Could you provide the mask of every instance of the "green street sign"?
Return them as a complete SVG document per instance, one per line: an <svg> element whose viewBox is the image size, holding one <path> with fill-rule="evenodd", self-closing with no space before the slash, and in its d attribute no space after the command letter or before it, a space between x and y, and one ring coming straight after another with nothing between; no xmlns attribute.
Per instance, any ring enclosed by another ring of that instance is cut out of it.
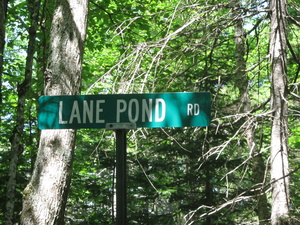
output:
<svg viewBox="0 0 300 225"><path fill-rule="evenodd" d="M107 123L133 123L138 127L158 128L161 127L189 127L208 126L210 123L210 114L211 108L210 93L206 92L182 92L180 93L160 93L138 94L121 94L99 95L81 95L59 96L43 96L39 98L39 102L38 125L39 129L69 129L92 128L105 128Z"/></svg>

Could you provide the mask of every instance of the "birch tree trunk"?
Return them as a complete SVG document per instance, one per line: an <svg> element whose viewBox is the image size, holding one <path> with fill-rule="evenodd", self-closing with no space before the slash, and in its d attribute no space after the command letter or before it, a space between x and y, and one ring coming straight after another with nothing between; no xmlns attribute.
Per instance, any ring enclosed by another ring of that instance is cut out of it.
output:
<svg viewBox="0 0 300 225"><path fill-rule="evenodd" d="M286 34L286 0L272 0L270 5L271 15L270 47L272 86L272 105L273 115L271 141L271 173L272 195L272 204L271 221L272 225L288 224L289 202L289 179L288 175L289 173L288 150L288 119L287 78L287 56L286 49L287 45Z"/></svg>
<svg viewBox="0 0 300 225"><path fill-rule="evenodd" d="M75 130L43 130L41 134L38 153L32 177L29 183L23 193L23 209L21 215L21 224L25 225L64 224L64 214L71 174L74 151L76 132ZM88 0L60 0L54 13L51 30L50 52L45 73L45 95L72 95L80 93L81 79L82 61L87 22L88 4Z"/></svg>

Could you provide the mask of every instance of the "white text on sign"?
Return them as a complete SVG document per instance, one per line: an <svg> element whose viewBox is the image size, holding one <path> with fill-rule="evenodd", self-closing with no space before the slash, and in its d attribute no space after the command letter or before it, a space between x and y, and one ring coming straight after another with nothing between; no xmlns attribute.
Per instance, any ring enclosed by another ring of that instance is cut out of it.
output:
<svg viewBox="0 0 300 225"><path fill-rule="evenodd" d="M164 100L160 98L154 99L144 99L140 102L134 98L128 101L119 98L116 102L116 122L121 122L121 118L122 114L126 114L128 121L134 123L140 119L143 122L160 122L164 121L166 114L166 104ZM67 119L65 114L63 117L64 107L64 102L59 100L59 124L71 124L75 122L80 124L91 123L107 123L100 115L104 113L104 108L105 100L86 100L80 101L74 100L72 105L71 112Z"/></svg>
<svg viewBox="0 0 300 225"><path fill-rule="evenodd" d="M126 101L125 99L116 99L116 109L115 122L119 123L126 118L128 122L135 123L138 121L147 122L163 122L166 117L166 113L167 109L165 100L161 98L151 99L143 99L139 100L135 98ZM98 100L84 100L82 101L74 100L71 105L72 105L69 115L63 115L64 110L64 101L59 101L59 124L69 124L76 123L80 124L93 123L102 124L106 123L106 122L103 116L106 101L103 98ZM195 103L187 103L187 116L196 116L200 114L200 105Z"/></svg>
<svg viewBox="0 0 300 225"><path fill-rule="evenodd" d="M194 116L192 115L196 116L200 114L200 105L198 104L189 104L191 103L187 104L187 116Z"/></svg>

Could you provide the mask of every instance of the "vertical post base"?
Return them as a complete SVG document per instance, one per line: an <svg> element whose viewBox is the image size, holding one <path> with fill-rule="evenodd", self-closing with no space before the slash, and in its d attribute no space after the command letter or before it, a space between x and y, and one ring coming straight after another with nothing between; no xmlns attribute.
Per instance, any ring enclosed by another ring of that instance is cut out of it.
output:
<svg viewBox="0 0 300 225"><path fill-rule="evenodd" d="M115 130L116 134L116 195L117 205L116 209L117 213L116 218L116 225L126 225L127 223L127 176L126 155L127 157L126 150L126 136L127 130L123 129Z"/></svg>

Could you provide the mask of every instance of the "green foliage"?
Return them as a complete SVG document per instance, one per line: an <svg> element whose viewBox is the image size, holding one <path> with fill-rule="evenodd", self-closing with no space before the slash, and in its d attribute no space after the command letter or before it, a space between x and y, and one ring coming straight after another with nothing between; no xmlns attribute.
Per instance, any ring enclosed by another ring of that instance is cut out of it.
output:
<svg viewBox="0 0 300 225"><path fill-rule="evenodd" d="M25 73L25 68L27 53L27 49L29 38L29 30L30 20L27 7L28 1L10 1L8 4L8 11L6 23L6 43L4 51L4 62L2 78L2 90L3 102L1 106L0 141L1 175L2 182L1 185L1 197L0 220L0 224L4 224L5 206L7 199L6 193L7 189L7 181L9 178L9 169L12 153L12 151L10 143L12 139L13 130L16 124L18 97L18 85L23 82ZM23 154L19 156L16 178L16 190L15 203L14 224L17 224L19 219L19 213L22 209L22 193L31 175L33 169L38 142L37 117L37 95L42 90L41 86L37 85L38 75L38 70L33 68L33 76L32 87L27 96L26 104L24 108L25 112L24 119L24 134L21 138L22 146L19 148L24 149ZM34 61L34 67L38 68L38 63Z"/></svg>
<svg viewBox="0 0 300 225"><path fill-rule="evenodd" d="M186 1L172 0L140 1L90 0L88 36L85 45L82 79L82 94L159 92L208 91L212 93L212 123L210 127L203 128L140 129L128 132L128 224L236 224L257 223L257 200L254 195L261 186L253 181L253 156L247 145L244 128L253 124L257 146L268 168L271 128L270 99L270 72L268 59L269 27L268 6L265 1L244 1L237 5L230 1ZM114 224L115 216L115 163L114 134L108 131L98 130L78 130L73 175L66 210L66 224ZM17 84L22 82L27 48L29 18L26 1L17 1L9 4L9 13L6 32L5 61L3 78L3 104L1 118L0 140L1 180L7 180L10 155L9 139L15 122L15 109L17 102ZM35 65L31 91L27 98L23 143L25 150L19 163L16 209L16 215L21 211L21 192L27 183L33 168L38 141L37 119L37 99L43 92L43 73L48 52L50 26L54 2L43 1L37 43ZM298 153L300 148L299 135L299 31L297 23L298 3L291 1L288 8L290 14L295 20L289 20L288 78L289 82L290 124L291 194L292 216L299 219L299 178ZM240 110L241 106L240 91L237 84L242 81L236 72L235 26L238 16L244 18L245 39L246 51L245 55L248 85L247 90L251 100L251 112L245 115ZM1 200L0 221L4 221L6 183L2 182L0 186ZM266 176L262 191L269 188L269 176Z"/></svg>

